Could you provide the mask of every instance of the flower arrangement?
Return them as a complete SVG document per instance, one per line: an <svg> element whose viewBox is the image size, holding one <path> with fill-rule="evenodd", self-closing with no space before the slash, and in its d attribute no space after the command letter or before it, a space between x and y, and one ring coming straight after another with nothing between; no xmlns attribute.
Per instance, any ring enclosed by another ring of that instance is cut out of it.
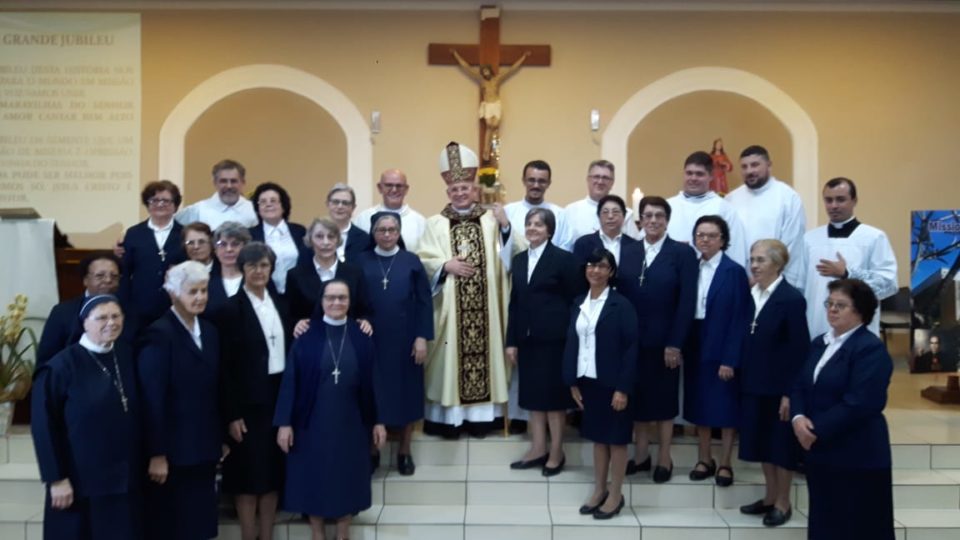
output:
<svg viewBox="0 0 960 540"><path fill-rule="evenodd" d="M23 399L30 390L34 363L27 357L31 350L37 350L37 338L32 328L26 327L22 324L26 314L28 299L25 295L19 294L15 298L13 303L8 305L7 314L0 317L0 402L8 402ZM20 346L22 341L26 341L25 345Z"/></svg>
<svg viewBox="0 0 960 540"><path fill-rule="evenodd" d="M498 180L499 170L494 167L483 167L478 170L478 181L485 187L490 188L495 186Z"/></svg>

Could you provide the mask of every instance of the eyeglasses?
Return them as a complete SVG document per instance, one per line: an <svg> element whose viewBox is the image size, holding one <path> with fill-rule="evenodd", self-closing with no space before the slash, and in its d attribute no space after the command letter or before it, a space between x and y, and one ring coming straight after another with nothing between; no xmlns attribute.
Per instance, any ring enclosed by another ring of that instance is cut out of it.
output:
<svg viewBox="0 0 960 540"><path fill-rule="evenodd" d="M721 233L711 233L699 232L694 235L697 240L715 240L721 238Z"/></svg>
<svg viewBox="0 0 960 540"><path fill-rule="evenodd" d="M148 199L147 203L151 206L165 206L169 205L173 203L173 199L161 198L157 198L155 197Z"/></svg>
<svg viewBox="0 0 960 540"><path fill-rule="evenodd" d="M382 189L389 191L394 190L400 191L405 190L409 187L407 184L391 183L384 183L382 182L379 184Z"/></svg>
<svg viewBox="0 0 960 540"><path fill-rule="evenodd" d="M270 271L272 267L271 263L268 261L261 261L256 263L248 263L243 266L244 269L247 270Z"/></svg>
<svg viewBox="0 0 960 540"><path fill-rule="evenodd" d="M334 302L341 303L347 302L349 299L349 295L328 295L326 294L322 296L323 301L334 303Z"/></svg>
<svg viewBox="0 0 960 540"><path fill-rule="evenodd" d="M591 269L610 270L612 268L610 264L606 262L598 262L596 263L587 263L586 266L587 269Z"/></svg>
<svg viewBox="0 0 960 540"><path fill-rule="evenodd" d="M399 228L393 227L379 227L374 230L375 233L388 234L395 234L399 232Z"/></svg>
<svg viewBox="0 0 960 540"><path fill-rule="evenodd" d="M225 240L221 240L216 242L216 247L221 248L238 248L243 247L245 243L240 241L232 240L229 241Z"/></svg>
<svg viewBox="0 0 960 540"><path fill-rule="evenodd" d="M848 303L840 302L832 302L828 300L822 303L827 310L831 310L835 309L838 311L842 311L852 306Z"/></svg>
<svg viewBox="0 0 960 540"><path fill-rule="evenodd" d="M656 212L652 213L646 212L640 215L644 219L650 220L657 219L666 219L666 212Z"/></svg>
<svg viewBox="0 0 960 540"><path fill-rule="evenodd" d="M118 273L110 272L98 272L94 274L88 274L93 278L99 281L112 281L116 280L120 277Z"/></svg>
<svg viewBox="0 0 960 540"><path fill-rule="evenodd" d="M190 240L184 241L184 245L191 248L196 247L200 247L205 246L210 244L210 241L206 239L194 239Z"/></svg>
<svg viewBox="0 0 960 540"><path fill-rule="evenodd" d="M336 207L349 207L353 206L353 202L348 200L338 199L331 199L328 201L328 205Z"/></svg>
<svg viewBox="0 0 960 540"><path fill-rule="evenodd" d="M614 180L612 176L606 175L594 174L592 174L588 176L589 179L599 181L612 181Z"/></svg>

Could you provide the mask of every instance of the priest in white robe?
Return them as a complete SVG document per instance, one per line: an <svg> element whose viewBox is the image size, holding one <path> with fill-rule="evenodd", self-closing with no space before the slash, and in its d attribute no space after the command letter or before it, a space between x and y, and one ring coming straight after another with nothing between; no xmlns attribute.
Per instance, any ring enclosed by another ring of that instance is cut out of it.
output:
<svg viewBox="0 0 960 540"><path fill-rule="evenodd" d="M725 253L735 262L744 267L748 268L749 254L748 238L743 224L733 206L709 188L714 163L709 153L698 151L688 156L684 164L684 178L683 189L675 196L667 200L673 212L668 227L669 238L694 246L693 237L693 229L698 219L705 215L719 215L727 222L730 233L729 246Z"/></svg>
<svg viewBox="0 0 960 540"><path fill-rule="evenodd" d="M377 188L382 198L382 202L355 215L352 224L365 232L370 233L371 217L380 212L393 212L401 216L402 227L401 236L403 240L405 249L411 253L415 253L426 225L425 217L405 203L405 198L409 190L409 186L405 173L398 169L388 169L381 174Z"/></svg>
<svg viewBox="0 0 960 540"><path fill-rule="evenodd" d="M565 208L563 214L567 229L566 238L560 247L572 252L574 244L580 237L597 232L601 229L598 213L598 202L604 197L610 194L615 181L615 167L613 163L600 159L590 163L586 180L588 191L588 197L569 204ZM638 227L632 209L627 209L623 229L623 233L635 239L641 239L643 236Z"/></svg>
<svg viewBox="0 0 960 540"><path fill-rule="evenodd" d="M854 215L857 198L856 186L852 180L839 176L827 182L823 190L823 201L830 223L807 232L804 238L807 264L804 291L807 302L807 317L810 336L817 336L830 330L824 305L829 293L826 285L835 279L850 278L862 280L868 284L880 301L897 293L897 264L892 247L886 235L882 230L859 222ZM879 304L868 329L879 336L880 310Z"/></svg>
<svg viewBox="0 0 960 540"><path fill-rule="evenodd" d="M182 208L175 216L176 221L183 225L187 225L194 222L201 222L207 224L211 230L215 230L222 224L229 221L235 221L246 227L253 227L259 224L259 220L251 201L242 196L245 188L245 167L236 161L227 159L219 162L213 166L212 173L213 184L216 191L211 197Z"/></svg>
<svg viewBox="0 0 960 540"><path fill-rule="evenodd" d="M494 205L489 211L477 204L476 171L480 161L471 149L451 142L440 154L441 175L447 184L448 204L441 213L429 218L417 252L430 278L434 296L435 340L429 342L425 372L426 384L425 432L455 438L463 424L472 435L482 437L493 428L492 423L501 413L502 405L508 401L509 372L504 355L504 339L509 288L508 269L513 256L527 247L521 230L515 235L502 207Z"/></svg>
<svg viewBox="0 0 960 540"><path fill-rule="evenodd" d="M737 211L746 231L748 248L759 239L778 239L788 248L789 262L783 271L784 278L793 286L801 288L805 265L803 240L806 229L806 220L802 201L794 189L770 174L772 164L767 149L758 145L752 145L742 151L740 157L741 174L745 183L724 197Z"/></svg>
<svg viewBox="0 0 960 540"><path fill-rule="evenodd" d="M534 208L544 208L552 211L556 221L556 231L551 241L555 246L563 248L567 242L568 230L563 208L558 205L545 201L545 195L551 184L552 171L548 163L541 160L533 160L524 165L522 182L525 190L525 195L523 199L507 204L504 209L511 224L512 230L524 231L527 213Z"/></svg>

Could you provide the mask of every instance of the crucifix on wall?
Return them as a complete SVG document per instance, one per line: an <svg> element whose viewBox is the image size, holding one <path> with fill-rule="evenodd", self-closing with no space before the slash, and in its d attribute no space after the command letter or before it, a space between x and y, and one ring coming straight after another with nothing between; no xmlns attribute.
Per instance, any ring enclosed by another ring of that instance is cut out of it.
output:
<svg viewBox="0 0 960 540"><path fill-rule="evenodd" d="M502 83L522 66L550 66L550 45L500 45L500 8L495 6L482 6L481 11L480 45L433 43L428 45L428 63L432 65L459 65L479 83L481 93L479 115L480 143L483 165L497 167L499 159L499 129L502 118L502 108L499 94Z"/></svg>

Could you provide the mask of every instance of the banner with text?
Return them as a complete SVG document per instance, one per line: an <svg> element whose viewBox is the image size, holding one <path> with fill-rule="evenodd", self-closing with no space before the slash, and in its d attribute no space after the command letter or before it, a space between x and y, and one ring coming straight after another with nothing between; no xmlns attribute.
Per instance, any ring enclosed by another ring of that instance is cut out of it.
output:
<svg viewBox="0 0 960 540"><path fill-rule="evenodd" d="M55 219L62 230L72 232L97 232L119 222L127 227L139 220L139 183L141 99L140 22L139 14L0 13L0 208L35 207L43 217Z"/></svg>

